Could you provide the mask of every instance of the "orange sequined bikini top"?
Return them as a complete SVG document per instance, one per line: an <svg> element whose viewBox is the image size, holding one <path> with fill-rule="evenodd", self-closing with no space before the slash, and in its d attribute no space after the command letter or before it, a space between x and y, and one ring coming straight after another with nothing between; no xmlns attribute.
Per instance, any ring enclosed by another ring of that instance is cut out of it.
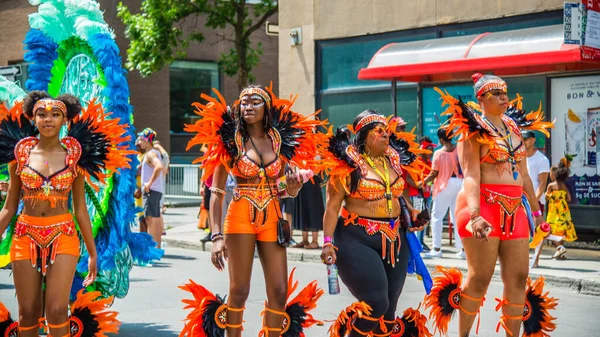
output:
<svg viewBox="0 0 600 337"><path fill-rule="evenodd" d="M510 163L511 155L504 139L500 142L497 142L495 146L491 146L487 154L481 159L480 163L496 164L500 165ZM519 163L526 158L526 149L522 140L522 138L520 144L516 146L513 152L514 159L516 163ZM507 126L511 131L513 133L520 135L520 130L513 120L509 117L503 114L502 119ZM496 133L478 116L481 125L492 134Z"/></svg>
<svg viewBox="0 0 600 337"><path fill-rule="evenodd" d="M244 143L242 134L236 130L235 137L235 142L238 152L238 156L235 160L233 165L232 172L234 175L249 180L261 177L261 171L260 164L256 162L246 155ZM278 131L272 128L268 131L268 134L271 139L273 149L277 157L271 163L265 163L265 170L267 177L276 179L281 171L284 163L280 155L281 137Z"/></svg>
<svg viewBox="0 0 600 337"><path fill-rule="evenodd" d="M20 177L24 194L23 200L32 200L34 203L39 200L49 200L54 208L58 201L65 203L68 197L63 194L70 191L73 182L77 174L77 163L81 154L81 147L78 141L71 137L66 137L61 139L61 143L67 151L65 159L65 167L54 173L49 176L45 176L29 165L30 151L38 144L39 140L35 137L28 137L21 140L15 148L15 155L17 162L16 174Z"/></svg>
<svg viewBox="0 0 600 337"><path fill-rule="evenodd" d="M357 190L349 195L350 197L362 199L368 201L377 201L385 198L386 189L385 185L382 181L375 179L367 178L366 175L368 171L368 164L360 154L358 150L353 144L347 147L346 152L353 161L358 164L362 175L358 184ZM389 146L384 154L390 161L392 167L398 176L395 181L391 183L390 189L394 198L398 198L401 196L405 186L405 182L402 176L402 169L400 163L400 158L397 152L390 147Z"/></svg>

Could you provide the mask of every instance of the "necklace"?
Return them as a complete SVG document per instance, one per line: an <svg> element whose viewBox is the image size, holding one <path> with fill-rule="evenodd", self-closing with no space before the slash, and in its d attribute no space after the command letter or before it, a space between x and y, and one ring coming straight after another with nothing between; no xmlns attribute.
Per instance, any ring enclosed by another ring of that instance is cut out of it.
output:
<svg viewBox="0 0 600 337"><path fill-rule="evenodd" d="M385 185L386 190L385 195L387 206L388 213L390 220L390 228L394 229L394 224L395 220L392 218L393 208L393 197L391 191L391 187L389 171L385 159L381 156L374 159L379 158L383 164L385 174L380 171L370 157L363 154L363 157L371 167L374 171L383 181Z"/></svg>
<svg viewBox="0 0 600 337"><path fill-rule="evenodd" d="M511 131L502 120L502 125L505 132L500 131L487 117L483 116L484 121L495 133L499 135L506 145L509 156L508 161L511 165L511 171L513 175L514 180L517 180L518 176L518 171L517 173L516 167L517 163L515 157L515 150L512 143Z"/></svg>

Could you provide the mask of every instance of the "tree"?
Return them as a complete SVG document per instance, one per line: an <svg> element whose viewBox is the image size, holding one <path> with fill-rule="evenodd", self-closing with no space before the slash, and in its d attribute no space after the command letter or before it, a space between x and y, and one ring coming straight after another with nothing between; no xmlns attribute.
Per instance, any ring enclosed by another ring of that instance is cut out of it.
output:
<svg viewBox="0 0 600 337"><path fill-rule="evenodd" d="M225 74L232 77L237 75L237 87L241 90L255 79L251 71L258 63L263 51L260 43L253 49L250 39L251 35L263 25L269 17L278 11L277 0L268 0L254 1L251 6L244 0L142 0L141 14L132 14L122 2L118 4L118 15L126 26L125 35L131 42L127 52L126 67L130 70L137 70L145 77L172 63L175 59L187 57L186 50L190 42L202 43L205 35L200 31L201 27L195 27L186 35L181 27L185 19L200 16L206 16L205 27L221 31L223 40L233 42L233 48L220 56L219 63ZM233 37L225 35L228 28L233 29Z"/></svg>

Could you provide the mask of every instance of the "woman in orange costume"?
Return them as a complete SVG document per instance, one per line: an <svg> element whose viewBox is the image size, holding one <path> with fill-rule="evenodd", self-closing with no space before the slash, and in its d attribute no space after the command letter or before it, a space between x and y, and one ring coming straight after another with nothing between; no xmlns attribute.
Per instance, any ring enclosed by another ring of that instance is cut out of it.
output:
<svg viewBox="0 0 600 337"><path fill-rule="evenodd" d="M443 270L445 274L455 281L454 289L446 300L455 309L460 309L459 322L459 336L468 336L485 295L495 268L496 260L500 261L502 280L504 284L503 297L498 300L497 310L503 310L497 329L504 327L507 336L519 335L522 321L525 321L525 335L531 334L527 320L533 310L526 298L526 287L528 279L528 247L530 227L526 212L527 196L536 196L527 170L525 146L521 137L521 129L538 130L547 134L545 128L552 127L552 123L542 122L543 115L541 109L526 115L521 109L520 98L509 103L506 84L501 78L491 75L473 74L475 96L478 100L478 104L467 105L440 91L445 104L451 105L445 113L452 114L447 131L460 137L458 145L459 158L464 174L463 187L457 198L457 224L467 258L468 270L467 280L460 286L460 272ZM432 309L431 316L436 316L436 328L445 334L451 310L443 314L439 307L439 290L451 283L448 278L436 278L434 289L425 302ZM535 225L544 221L536 201L530 203ZM472 109L481 109L481 115Z"/></svg>
<svg viewBox="0 0 600 337"><path fill-rule="evenodd" d="M109 140L118 140L124 129L105 130L115 138L94 134L82 130L101 125L105 116L87 113L80 117L82 108L78 98L67 94L54 99L44 92L32 90L22 102L9 111L0 106L1 118L0 129L4 146L12 141L17 142L14 148L14 155L9 157L10 165L10 186L6 203L0 214L0 233L4 232L12 218L16 214L19 201L23 201L24 207L16 222L10 251L16 292L19 308L19 324L13 323L9 329L18 329L19 337L38 336L38 324L42 317L42 281L45 276L45 312L51 336L64 337L87 327L80 317L68 319L68 311L70 290L80 252L80 245L75 220L89 253L88 274L83 283L84 287L94 282L97 271L96 261L97 255L85 199L84 180L88 174L98 178L100 168L96 166L97 172L89 171L90 143L80 143L80 135L85 134L88 141L96 142L98 146L107 144L116 152L94 146L94 150L106 151L104 158L92 158L102 161L113 155L113 159L122 158L115 143ZM113 313L94 313L89 318L96 320L96 331L118 332L118 324ZM75 316L82 303L96 299L100 293L93 292L79 297L71 308ZM59 137L61 127L69 123L72 131L73 125L78 124L78 136ZM113 300L107 298L92 305L101 310ZM90 103L90 111L101 112L98 106ZM72 194L73 214L70 213L68 199Z"/></svg>
<svg viewBox="0 0 600 337"><path fill-rule="evenodd" d="M403 288L407 272L417 272L423 277L426 289L429 275L421 260L420 254L422 248L413 232L423 229L424 222L410 229L410 215L403 219L402 195L405 184L402 174L405 169L417 181L421 181L426 164L415 154L427 152L419 149L411 133L395 132L397 121L389 123L387 118L373 110L366 110L355 118L352 127L356 134L352 143L346 133L338 129L335 135L331 132L321 154L323 167L329 176L326 211L323 220L325 241L321 255L324 264L337 264L341 279L358 301L345 309L329 330L331 337L358 337L362 336L395 337L408 336L427 337L431 336L425 325L427 320L418 310L408 309L402 318L396 318L398 300ZM413 221L419 212L413 210Z"/></svg>
<svg viewBox="0 0 600 337"><path fill-rule="evenodd" d="M282 217L278 197L296 197L303 183L297 174L284 174L284 166L288 162L299 168L312 168L316 150L314 129L323 123L308 118L290 110L293 102L277 99L269 89L265 90L257 87L249 87L242 91L237 102L229 110L221 96L219 101L203 95L210 102L206 105L197 105L201 119L185 130L197 133L188 146L205 143L209 149L197 161L203 163L204 179L214 173L209 211L213 244L210 261L220 270L224 270L227 260L230 282L227 304L221 304L220 298L193 284L184 288L195 293L196 300L208 296L208 304L200 304L189 317L201 318L187 324L183 331L191 334L195 326L203 326L205 336L222 336L224 328L228 337L241 336L244 306L250 290L250 282L255 246L257 246L266 282L268 300L265 305L262 336L273 337L299 329L293 336L300 336L302 329L314 323L307 312L323 291L316 289L316 282L310 285L311 291L306 292L303 315L307 318L303 326L289 326L299 320L291 318L287 310L292 303L285 303L289 293L287 278L287 256L285 248L278 244L278 219ZM235 176L237 185L223 225L221 219L226 182L229 171ZM201 324L209 321L211 325L216 316L216 326L207 329ZM200 298L194 289L203 294ZM202 314L193 314L199 310Z"/></svg>

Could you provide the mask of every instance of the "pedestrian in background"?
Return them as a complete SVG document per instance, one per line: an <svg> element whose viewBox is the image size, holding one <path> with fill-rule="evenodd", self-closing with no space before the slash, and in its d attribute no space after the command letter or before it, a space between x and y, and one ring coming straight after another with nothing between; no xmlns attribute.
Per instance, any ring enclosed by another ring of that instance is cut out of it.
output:
<svg viewBox="0 0 600 337"><path fill-rule="evenodd" d="M321 181L318 175L313 175L313 181L307 181L303 186L298 195L293 203L294 207L293 216L293 228L302 231L302 241L294 246L294 248L319 249L318 237L319 231L323 231L323 226L324 206L322 193L320 185ZM311 242L308 241L309 231L312 236Z"/></svg>
<svg viewBox="0 0 600 337"><path fill-rule="evenodd" d="M159 140L155 140L153 148L160 152L163 166L164 167L163 178L163 182L166 189L167 183L167 176L169 172L170 158L168 153L164 147L160 144ZM166 193L163 193L160 204L161 208L161 212L164 214L166 212L165 197ZM166 233L163 227L163 235L167 234ZM164 223L163 226L164 227Z"/></svg>
<svg viewBox="0 0 600 337"><path fill-rule="evenodd" d="M535 148L535 131L524 131L521 133L527 152L527 165L529 174L534 188L536 200L538 201L541 210L544 212L546 202L545 197L546 186L550 170L550 162L546 156Z"/></svg>
<svg viewBox="0 0 600 337"><path fill-rule="evenodd" d="M162 230L164 225L160 205L160 201L165 188L163 177L164 173L164 169L160 152L153 147L154 140L156 137L156 132L150 128L146 128L142 132L138 134L138 140L140 145L145 151L141 166L141 173L142 195L145 221L148 227L148 232L157 244L157 248L161 248L161 238Z"/></svg>
<svg viewBox="0 0 600 337"><path fill-rule="evenodd" d="M443 148L435 151L432 162L431 171L424 181L425 186L434 181L432 197L433 195L431 225L433 240L433 249L429 252L424 254L424 258L437 258L442 257L442 253L441 249L442 243L443 221L449 209L450 211L449 221L454 224L455 247L460 251L455 255L461 259L465 258L461 240L458 234L458 229L456 225L455 214L456 198L462 186L463 181L456 146L446 132L446 127L438 128L437 135Z"/></svg>
<svg viewBox="0 0 600 337"><path fill-rule="evenodd" d="M148 232L147 224L146 224L144 215L143 206L142 195L141 172L141 166L143 159L145 151L141 146L138 138L135 143L136 148L138 152L137 158L139 163L136 169L136 185L137 189L134 193L135 203L136 208L142 209L137 214L139 225L139 232Z"/></svg>

